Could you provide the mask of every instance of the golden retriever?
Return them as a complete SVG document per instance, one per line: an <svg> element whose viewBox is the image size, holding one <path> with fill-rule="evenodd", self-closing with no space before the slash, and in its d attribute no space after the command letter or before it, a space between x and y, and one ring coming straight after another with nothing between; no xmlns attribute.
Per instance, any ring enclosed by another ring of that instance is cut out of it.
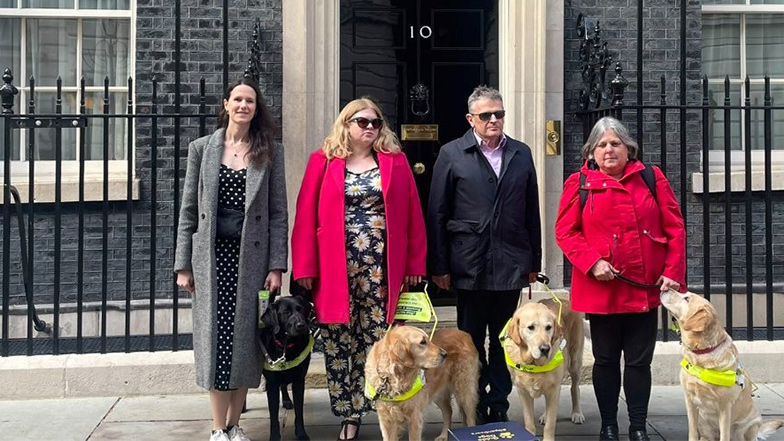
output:
<svg viewBox="0 0 784 441"><path fill-rule="evenodd" d="M766 438L784 425L784 421L776 420L762 423L761 414L752 401L752 385L747 379L730 386L710 384L681 368L680 382L684 390L688 420L689 440L751 441ZM738 352L731 338L724 329L712 304L701 296L691 293L681 294L670 289L660 295L663 306L670 311L678 323L680 329L683 355L687 362L704 369L736 372L738 376L743 377L739 365Z"/></svg>
<svg viewBox="0 0 784 441"><path fill-rule="evenodd" d="M516 310L507 329L506 337L503 342L504 349L508 357L516 366L508 366L522 403L525 428L532 433L537 433L534 418L534 399L544 394L546 402L545 412L539 419L540 424L544 424L543 441L551 441L555 439L556 422L562 383L567 370L571 378L572 423L582 424L585 420L581 410L579 385L581 374L584 340L583 314L571 311L569 302L563 299L559 322L559 306L552 298L538 302L525 304ZM526 372L525 366L546 366L561 348L564 337L566 342L563 352L564 362L553 369L545 372Z"/></svg>
<svg viewBox="0 0 784 441"><path fill-rule="evenodd" d="M478 380L480 368L477 352L469 335L456 329L445 329L435 332L432 342L423 330L410 326L392 327L385 337L374 345L368 355L365 368L366 381L373 387L380 398L376 403L382 436L385 441L399 439L400 431L407 423L409 440L420 440L422 436L424 409L431 402L435 402L441 410L444 424L441 434L435 439L441 441L446 440L452 417L451 398L454 394L466 426L475 426L475 410L478 400ZM403 401L387 401L383 397L395 397L409 391L422 370L425 370L425 385L417 394Z"/></svg>

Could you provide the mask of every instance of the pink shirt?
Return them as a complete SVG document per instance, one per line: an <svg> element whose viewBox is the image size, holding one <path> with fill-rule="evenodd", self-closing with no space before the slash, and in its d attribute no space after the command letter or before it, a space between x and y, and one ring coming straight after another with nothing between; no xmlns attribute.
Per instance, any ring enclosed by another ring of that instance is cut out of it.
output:
<svg viewBox="0 0 784 441"><path fill-rule="evenodd" d="M503 149L507 140L505 135L503 134L497 147L493 148L491 147L474 132L474 135L481 151L488 161L498 178L500 174L503 157Z"/></svg>

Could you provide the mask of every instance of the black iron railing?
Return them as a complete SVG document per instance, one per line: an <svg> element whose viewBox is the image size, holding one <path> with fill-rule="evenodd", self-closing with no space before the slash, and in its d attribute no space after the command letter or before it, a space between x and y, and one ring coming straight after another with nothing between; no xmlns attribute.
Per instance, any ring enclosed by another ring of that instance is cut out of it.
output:
<svg viewBox="0 0 784 441"><path fill-rule="evenodd" d="M3 168L2 183L2 322L0 356L19 355L176 350L192 348L191 334L180 327L181 311L191 300L178 289L172 269L179 210L184 142L206 135L215 121L216 100L208 100L204 78L185 106L180 76L180 2L175 2L174 93L160 93L159 82L154 75L150 81L151 91L144 102L136 101L138 83L128 77L125 113L114 111L108 77L104 79L100 113L90 113L84 79L80 80L78 113L64 113L62 81L57 78L54 113L39 113L35 77L26 81L27 112L16 113L14 107L18 92L11 70L5 69L0 94L2 106L0 137ZM245 75L258 81L261 72L260 25L257 20L250 43L250 55ZM14 160L16 149L25 151L27 197L12 206L12 196L20 198L15 186L20 179L12 174L12 167L25 164ZM110 169L112 143L125 141L124 191L117 188L117 169ZM101 159L87 159L87 129L98 126L91 135L99 138ZM52 147L53 176L43 175L41 150ZM53 131L52 146L42 146L36 134L43 130ZM50 202L40 201L43 183L50 180L53 192ZM76 146L64 146L64 135L76 130ZM75 185L75 196L65 201L63 191L66 184ZM124 131L111 133L114 122L125 122ZM73 148L75 159L64 159L64 148ZM229 63L225 60L223 80L227 84ZM97 182L99 195L89 184ZM65 174L64 165L70 166L70 175ZM18 220L16 226L11 222L15 213ZM19 142L24 133L24 146ZM27 323L21 330L19 322Z"/></svg>
<svg viewBox="0 0 784 441"><path fill-rule="evenodd" d="M773 138L774 114L783 115L784 106L772 104L770 78L764 76L764 90L754 96L750 79L746 78L743 85L744 94L741 101L732 102L730 79L725 77L723 96L713 98L708 77L701 79L702 102L688 103L685 46L681 44L680 90L675 105L668 100L674 94L666 89L666 77L660 77L659 103L643 103L641 83L636 83L637 104L625 104L623 100L628 81L624 78L620 63L616 65L614 78L607 82L597 80L606 60L612 60L597 22L592 33L582 14L578 20L578 35L585 43L581 48L581 60L584 83L578 102L579 110L573 112L582 122L583 140L587 138L595 122L603 116L615 116L636 131L642 160L658 165L665 173L679 197L690 243L700 243L702 247L688 247L688 287L709 299L716 294L724 295L723 304L726 329L735 339L784 339L784 326L774 323L774 298L784 292L784 278L774 278L774 266L782 264L774 259L773 214L776 200L773 195L772 152L784 148ZM744 295L745 325L737 328L736 299ZM755 325L755 310L761 306L754 298L764 294L764 326ZM642 75L642 26L638 33L638 82ZM665 341L675 336L666 330L669 322L666 310L662 310L662 337ZM764 189L754 183L753 174L757 166L763 169ZM764 155L761 165L753 160L752 139L763 139L756 143L757 151ZM719 191L711 188L711 176L723 176L723 188ZM743 185L733 184L732 174L743 173ZM689 178L701 172L701 191ZM684 11L681 15L681 29L687 28ZM742 151L742 157L733 155L733 151ZM644 129L658 125L658 131ZM731 121L740 121L735 130ZM698 131L689 131L689 127L700 127ZM685 1L680 5L685 12ZM695 143L694 136L702 139ZM721 130L721 137L714 131Z"/></svg>

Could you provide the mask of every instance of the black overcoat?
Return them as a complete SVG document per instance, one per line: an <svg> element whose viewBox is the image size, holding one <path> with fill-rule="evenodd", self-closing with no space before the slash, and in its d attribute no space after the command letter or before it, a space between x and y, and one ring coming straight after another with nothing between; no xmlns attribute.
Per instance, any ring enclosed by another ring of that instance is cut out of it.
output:
<svg viewBox="0 0 784 441"><path fill-rule="evenodd" d="M496 176L489 163L478 147L473 130L468 130L465 135L444 145L441 149L434 168L429 198L427 223L428 233L429 271L431 275L450 274L453 287L465 290L515 290L528 286L528 273L541 271L541 227L537 179L530 147L507 136L500 176Z"/></svg>

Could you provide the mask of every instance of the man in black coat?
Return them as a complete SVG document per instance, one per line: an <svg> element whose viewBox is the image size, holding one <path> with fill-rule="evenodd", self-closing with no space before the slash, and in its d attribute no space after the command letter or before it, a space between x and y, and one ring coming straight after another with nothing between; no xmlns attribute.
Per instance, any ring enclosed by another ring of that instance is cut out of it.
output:
<svg viewBox="0 0 784 441"><path fill-rule="evenodd" d="M479 85L468 99L467 120L471 127L465 135L444 145L434 166L428 209L429 271L434 282L442 289L456 288L458 327L470 334L479 353L482 366L479 386L480 400L477 410L478 423L507 421L508 396L513 387L498 336L518 305L521 289L533 282L541 268L541 230L537 180L530 148L525 144L505 135L503 131L505 112L501 95L496 89ZM489 354L485 355L485 342L489 331Z"/></svg>

